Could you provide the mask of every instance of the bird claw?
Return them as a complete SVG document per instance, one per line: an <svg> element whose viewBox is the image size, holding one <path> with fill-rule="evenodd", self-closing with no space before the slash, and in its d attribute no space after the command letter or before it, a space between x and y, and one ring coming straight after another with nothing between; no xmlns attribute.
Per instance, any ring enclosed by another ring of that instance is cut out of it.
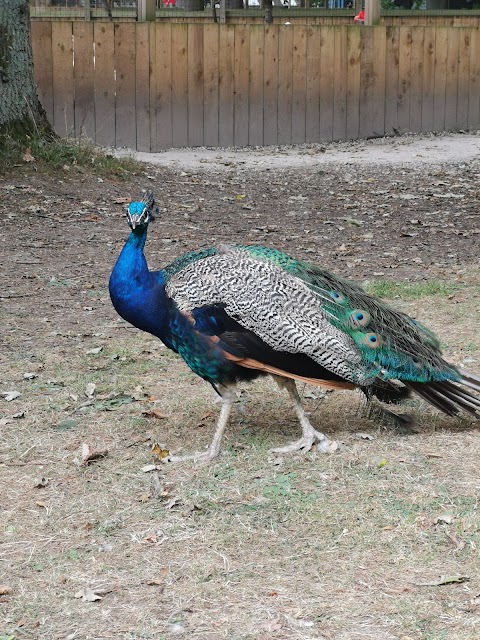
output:
<svg viewBox="0 0 480 640"><path fill-rule="evenodd" d="M315 444L317 452L324 453L332 453L338 449L338 442L329 440L324 434L314 430L312 434L305 435L297 441L291 443L285 446L271 449L271 453L288 453L300 451L302 453L308 453L312 448Z"/></svg>

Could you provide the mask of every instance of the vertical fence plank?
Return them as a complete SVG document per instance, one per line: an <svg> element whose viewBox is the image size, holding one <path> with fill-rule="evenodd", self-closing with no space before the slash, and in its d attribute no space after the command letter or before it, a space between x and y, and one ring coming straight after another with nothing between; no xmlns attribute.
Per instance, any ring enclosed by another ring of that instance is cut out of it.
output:
<svg viewBox="0 0 480 640"><path fill-rule="evenodd" d="M434 100L434 131L440 131L444 129L445 125L445 107L446 85L446 73L448 37L448 28L436 27L435 56Z"/></svg>
<svg viewBox="0 0 480 640"><path fill-rule="evenodd" d="M136 69L135 58L135 30L136 24L124 22L114 24L115 42L116 97L116 146L136 149L136 117L135 113L136 107L135 101L136 89L135 73Z"/></svg>
<svg viewBox="0 0 480 640"><path fill-rule="evenodd" d="M424 49L423 72L423 93L421 117L421 132L433 131L434 122L434 91L435 69L435 35L436 31L434 27L426 26L424 29Z"/></svg>
<svg viewBox="0 0 480 640"><path fill-rule="evenodd" d="M293 30L291 25L280 25L279 30L279 74L278 97L278 144L290 144L292 141L292 111L293 103L292 88L293 66Z"/></svg>
<svg viewBox="0 0 480 640"><path fill-rule="evenodd" d="M155 116L156 144L158 149L167 148L174 146L174 131L172 104L173 100L172 77L172 57L178 53L178 42L173 40L172 35L172 24L168 21L155 23L155 60L154 67L156 96L155 97ZM176 62L175 69L175 74L182 78L186 78L186 69L185 64L186 54L185 50ZM176 105L186 119L186 99L184 105ZM184 136L179 142L187 145L186 123L184 129ZM177 130L182 128L177 125Z"/></svg>
<svg viewBox="0 0 480 640"><path fill-rule="evenodd" d="M53 124L53 77L52 54L52 23L45 21L31 21L31 34L37 92L41 103L46 113L49 122Z"/></svg>
<svg viewBox="0 0 480 640"><path fill-rule="evenodd" d="M234 66L235 26L222 24L220 28L219 37L219 144L224 147L234 145Z"/></svg>
<svg viewBox="0 0 480 640"><path fill-rule="evenodd" d="M292 143L304 143L306 140L306 61L307 27L304 25L297 25L292 27L294 31L293 34L293 67L292 88L293 92L292 115Z"/></svg>
<svg viewBox="0 0 480 640"><path fill-rule="evenodd" d="M219 25L214 23L204 25L204 144L208 146L218 146L219 142L219 88L218 84L219 66L219 58L222 53L219 49Z"/></svg>
<svg viewBox="0 0 480 640"><path fill-rule="evenodd" d="M346 105L347 66L346 62L347 44L347 31L345 26L336 26L334 30L335 74L334 79L334 101L333 124L333 139L338 140L345 139L346 133Z"/></svg>
<svg viewBox="0 0 480 640"><path fill-rule="evenodd" d="M459 31L459 53L458 58L459 62L458 73L458 83L457 88L458 92L457 109L457 114L456 127L463 129L468 127L469 82L470 68L471 31L463 26Z"/></svg>
<svg viewBox="0 0 480 640"><path fill-rule="evenodd" d="M74 133L74 96L72 22L52 22L52 53L53 61L52 65L53 73L53 123L55 131L62 136Z"/></svg>
<svg viewBox="0 0 480 640"><path fill-rule="evenodd" d="M385 106L386 84L386 72L387 74L385 53L386 49L386 29L374 29L373 58L373 72L375 97L373 102L372 125L373 136L381 136L385 135Z"/></svg>
<svg viewBox="0 0 480 640"><path fill-rule="evenodd" d="M246 146L248 142L249 92L249 31L248 27L242 24L235 29L234 52L234 144L237 146Z"/></svg>
<svg viewBox="0 0 480 640"><path fill-rule="evenodd" d="M152 21L149 24L149 86L149 121L150 143L150 151L154 151L158 150L157 135L156 106L157 106L157 88L156 83L157 79L156 70L156 62L157 58L156 49L156 23Z"/></svg>
<svg viewBox="0 0 480 640"><path fill-rule="evenodd" d="M93 22L78 21L73 23L73 29L75 60L74 69L75 117L75 133L76 137L87 137L95 142L94 68L93 45Z"/></svg>
<svg viewBox="0 0 480 640"><path fill-rule="evenodd" d="M321 77L320 78L320 141L331 141L333 138L333 121L334 103L333 99L334 89L334 63L335 59L334 52L334 28L330 26L326 26L321 28L320 35Z"/></svg>
<svg viewBox="0 0 480 640"><path fill-rule="evenodd" d="M386 46L385 65L387 70L385 88L385 133L390 135L397 132L398 124L397 96L398 90L399 51L399 27L390 26L386 28Z"/></svg>
<svg viewBox="0 0 480 640"><path fill-rule="evenodd" d="M172 115L172 145L175 147L183 147L188 146L188 58L187 54L188 48L188 37L187 24L171 24L171 31L172 45L171 49L172 71L171 79L172 85L172 99L171 103Z"/></svg>
<svg viewBox="0 0 480 640"><path fill-rule="evenodd" d="M149 23L145 22L140 22L135 25L135 45L136 49L135 54L135 92L136 136L137 144L136 149L140 151L150 151L150 61Z"/></svg>
<svg viewBox="0 0 480 640"><path fill-rule="evenodd" d="M306 79L306 142L315 143L320 141L320 78L321 70L320 47L320 40L318 30L310 26L307 28Z"/></svg>
<svg viewBox="0 0 480 640"><path fill-rule="evenodd" d="M373 48L373 42L375 27L368 26L362 29L362 47L360 64L361 72L361 80L359 110L359 134L361 138L373 135L373 124L372 120L373 114L373 106L375 98L373 91L374 87Z"/></svg>
<svg viewBox="0 0 480 640"><path fill-rule="evenodd" d="M469 87L468 110L468 129L477 129L480 125L480 45L479 30L475 28L470 29L471 36L470 59L470 67L469 74L470 78Z"/></svg>
<svg viewBox="0 0 480 640"><path fill-rule="evenodd" d="M250 48L249 101L248 145L263 145L264 92L264 26L260 24L252 24L250 27L250 35L249 42Z"/></svg>
<svg viewBox="0 0 480 640"><path fill-rule="evenodd" d="M204 35L203 26L200 22L196 24L188 24L188 135L188 142L189 146L202 146L204 143L203 131L204 103L204 98L203 94L204 84L203 49L203 37Z"/></svg>
<svg viewBox="0 0 480 640"><path fill-rule="evenodd" d="M409 131L410 121L411 73L412 27L406 26L400 27L399 70L397 100L398 132L404 133Z"/></svg>
<svg viewBox="0 0 480 640"><path fill-rule="evenodd" d="M95 138L96 144L107 146L115 146L115 88L114 65L114 27L112 23L101 22L94 22L95 59L94 78L95 102Z"/></svg>
<svg viewBox="0 0 480 640"><path fill-rule="evenodd" d="M422 128L423 83L424 47L424 28L421 26L415 26L411 28L412 42L411 67L411 84L410 105L409 130L413 132L420 132Z"/></svg>
<svg viewBox="0 0 480 640"><path fill-rule="evenodd" d="M347 90L346 137L349 139L355 139L359 137L360 123L360 103L361 69L362 41L362 35L365 36L370 32L365 32L358 25L347 27Z"/></svg>
<svg viewBox="0 0 480 640"><path fill-rule="evenodd" d="M264 145L273 145L277 143L278 129L278 77L279 72L278 65L278 25L269 24L265 26L264 63L264 109L263 118L264 140Z"/></svg>
<svg viewBox="0 0 480 640"><path fill-rule="evenodd" d="M446 82L445 109L445 128L449 130L457 127L457 109L458 87L459 59L459 51L460 31L457 27L456 29L448 29L447 63Z"/></svg>

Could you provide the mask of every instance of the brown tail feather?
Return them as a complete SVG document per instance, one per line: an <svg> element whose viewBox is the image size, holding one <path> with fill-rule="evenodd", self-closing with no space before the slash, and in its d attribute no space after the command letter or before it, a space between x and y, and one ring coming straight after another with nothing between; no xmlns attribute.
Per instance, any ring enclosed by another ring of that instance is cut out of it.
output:
<svg viewBox="0 0 480 640"><path fill-rule="evenodd" d="M305 382L316 386L337 389L355 389L356 385L350 382L333 380L325 380L307 377L285 371L281 369L250 358L242 358L223 351L228 360L234 361L238 365L246 368L255 369L267 373Z"/></svg>

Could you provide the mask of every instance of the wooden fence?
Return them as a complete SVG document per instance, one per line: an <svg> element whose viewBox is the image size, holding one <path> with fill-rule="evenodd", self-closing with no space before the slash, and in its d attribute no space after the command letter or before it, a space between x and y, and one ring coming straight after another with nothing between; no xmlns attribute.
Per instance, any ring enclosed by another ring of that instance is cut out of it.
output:
<svg viewBox="0 0 480 640"><path fill-rule="evenodd" d="M157 23L57 22L32 22L32 34L37 82L42 102L58 134L84 135L100 145L152 151L170 147L270 145L352 139L396 133L480 128L480 30L468 27L404 26L363 26L202 24Z"/></svg>

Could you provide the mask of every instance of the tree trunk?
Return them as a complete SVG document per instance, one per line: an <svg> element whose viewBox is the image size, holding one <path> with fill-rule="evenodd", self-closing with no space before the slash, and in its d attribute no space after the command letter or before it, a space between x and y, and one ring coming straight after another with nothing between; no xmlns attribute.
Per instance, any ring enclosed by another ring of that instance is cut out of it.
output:
<svg viewBox="0 0 480 640"><path fill-rule="evenodd" d="M273 4L272 0L264 0L264 19L265 23L269 24L273 23L273 17L272 4Z"/></svg>
<svg viewBox="0 0 480 640"><path fill-rule="evenodd" d="M32 50L30 36L30 20L28 0L0 0L0 134L7 135L20 139L34 131L51 134L52 132L44 111L37 97L33 66Z"/></svg>

